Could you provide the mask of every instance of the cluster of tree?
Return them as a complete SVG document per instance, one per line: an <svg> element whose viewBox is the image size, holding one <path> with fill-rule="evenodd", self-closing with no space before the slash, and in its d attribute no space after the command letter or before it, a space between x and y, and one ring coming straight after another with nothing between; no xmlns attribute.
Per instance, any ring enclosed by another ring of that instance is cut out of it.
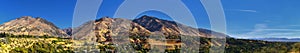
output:
<svg viewBox="0 0 300 53"><path fill-rule="evenodd" d="M9 50L9 53L75 53L71 50L74 48L70 47L65 47L64 45L58 44L56 43L59 42L64 42L66 44L71 44L70 39L69 40L67 39L58 38L51 36L46 35L42 36L38 36L26 35L16 35L5 33L0 33L0 37L4 38L3 37L7 38L8 39L4 41L9 41L7 42L9 43L3 43L5 42L1 40L0 39L1 43L0 41L1 45L0 43L1 48L0 49L7 48L5 47L13 48ZM42 41L34 42L35 38L54 38L58 40L52 40L52 43L49 43L49 41ZM27 45L25 46L19 46L21 45ZM15 40L13 39L17 38L17 40ZM18 38L23 38L19 40ZM26 40L26 39L30 39L31 40ZM1 53L1 49L0 52ZM14 45L16 46L13 46Z"/></svg>
<svg viewBox="0 0 300 53"><path fill-rule="evenodd" d="M229 38L228 40L227 38L227 43L230 45L226 47L226 52L233 53L241 53L239 52L248 53L288 53L292 52L299 53L300 45L296 45L299 44L300 44L300 43L292 42L270 42L257 40L253 40L239 39Z"/></svg>
<svg viewBox="0 0 300 53"><path fill-rule="evenodd" d="M64 50L64 47L61 45L56 45L49 43L38 42L34 43L30 43L33 44L32 46L28 48L22 47L18 47L11 50L10 53L75 53L71 50Z"/></svg>
<svg viewBox="0 0 300 53"><path fill-rule="evenodd" d="M147 45L150 46L149 42L146 40L150 37L148 36L144 36L146 35L141 36L135 35L129 36L129 38L135 41L131 42L131 46L138 52L143 52L141 53L149 52L150 51L150 47L143 47Z"/></svg>
<svg viewBox="0 0 300 53"><path fill-rule="evenodd" d="M255 40L241 39L230 38L226 38L225 51L223 52L228 53L292 53L300 53L300 43L298 42L271 42L259 40ZM190 48L192 48L196 47L195 42L199 42L201 44L196 46L200 46L198 52L201 53L209 53L212 45L214 45L214 41L210 41L213 39L211 38L199 37L187 36L183 36L185 37L181 37L181 39L189 40L184 42L187 47L188 48L183 49L179 49L185 52L188 51L190 51ZM173 51L169 51L167 52L171 52Z"/></svg>
<svg viewBox="0 0 300 53"><path fill-rule="evenodd" d="M37 36L31 35L27 35L21 34L23 35L16 35L7 33L3 32L5 33L0 33L0 37L5 37L18 38L53 38L66 39L71 39L69 38L64 38L58 37L47 35Z"/></svg>
<svg viewBox="0 0 300 53"><path fill-rule="evenodd" d="M0 33L0 37L4 37L11 36L14 34L10 34L3 32L5 33Z"/></svg>
<svg viewBox="0 0 300 53"><path fill-rule="evenodd" d="M149 42L147 41L150 39L148 35L137 35L133 34L130 36L128 37L134 41L132 42L131 43L132 48L134 48L137 52L146 53L150 51L150 50L154 50L158 48L151 48L151 46ZM161 37L159 38L165 38L165 41L170 42L179 43L181 42L181 38L180 35L165 35L167 36ZM170 53L179 53L181 48L181 45L174 45L170 46L171 45L167 46L164 47L168 48L174 48L171 46L175 46L175 48L173 49L164 49L165 52ZM158 50L157 50L156 52L162 52ZM172 43L166 43L169 44L174 44ZM160 36L164 36L162 35L157 35ZM161 40L163 39L159 39Z"/></svg>

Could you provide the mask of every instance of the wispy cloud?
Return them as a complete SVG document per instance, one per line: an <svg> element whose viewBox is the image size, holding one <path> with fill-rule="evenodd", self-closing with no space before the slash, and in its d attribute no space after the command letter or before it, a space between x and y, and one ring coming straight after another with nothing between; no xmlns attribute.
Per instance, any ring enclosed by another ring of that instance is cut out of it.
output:
<svg viewBox="0 0 300 53"><path fill-rule="evenodd" d="M253 27L256 28L252 30L252 31L240 34L234 34L236 38L246 38L244 39L251 38L262 38L271 37L286 38L300 38L300 36L296 34L300 34L300 29L289 29L288 27L283 29L281 28L272 28L268 26L266 25L268 24L257 24Z"/></svg>
<svg viewBox="0 0 300 53"><path fill-rule="evenodd" d="M300 25L287 25L289 26L296 27L300 27Z"/></svg>
<svg viewBox="0 0 300 53"><path fill-rule="evenodd" d="M253 12L254 13L258 11L254 10L244 10L240 9L237 11L248 12Z"/></svg>

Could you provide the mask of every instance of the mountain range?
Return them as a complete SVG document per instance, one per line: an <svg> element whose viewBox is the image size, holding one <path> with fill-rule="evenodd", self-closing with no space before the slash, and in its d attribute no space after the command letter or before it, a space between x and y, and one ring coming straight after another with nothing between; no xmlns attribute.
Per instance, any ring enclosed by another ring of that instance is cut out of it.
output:
<svg viewBox="0 0 300 53"><path fill-rule="evenodd" d="M103 17L94 21L90 21L74 29L72 34L73 38L78 39L87 39L95 41L100 41L110 40L106 38L112 36L126 36L133 35L148 36L159 35L176 36L180 35L189 36L194 36L212 38L218 36L216 35L223 36L228 36L222 33L215 32L217 34L212 35L211 33L215 31L199 28L195 28L178 23L174 21L165 20L150 16L145 15L141 17L136 19L130 20L131 19L115 18Z"/></svg>
<svg viewBox="0 0 300 53"><path fill-rule="evenodd" d="M200 37L213 38L220 35L223 36L228 36L226 34L220 33L205 29L197 28L195 28L178 23L174 21L165 20L150 16L145 15L141 17L136 19L131 20L129 19L117 18L103 17L99 19L93 20L92 20L72 29L71 28L63 29L62 30L57 27L52 23L47 21L47 20L37 17L38 18L34 18L30 16L24 16L11 21L5 23L1 25L0 26L0 32L3 33L10 33L16 35L26 35L41 36L46 35L58 37L65 37L69 38L82 40L95 41L101 43L110 44L113 38L111 37L121 36L125 36L130 37L131 36L139 37L160 36L164 36L173 39L180 39L179 36L185 36ZM213 35L212 36L212 32L217 33ZM143 40L141 39L134 39L137 40ZM215 44L219 44L216 41ZM121 40L119 41L123 41L125 40ZM179 41L174 41L177 42Z"/></svg>
<svg viewBox="0 0 300 53"><path fill-rule="evenodd" d="M174 21L165 20L150 16L145 15L139 18L131 20L129 19L117 18L103 17L99 19L89 21L79 26L74 28L60 29L50 22L46 20L39 17L34 18L30 16L24 16L10 21L0 25L0 33L3 34L23 35L40 36L52 36L66 38L70 38L79 40L87 42L94 41L105 47L112 45L116 43L124 43L129 39L131 46L128 46L128 49L132 47L137 50L142 51L150 51L151 47L156 48L165 48L160 46L166 46L166 50L157 50L160 51L171 51L169 52L180 50L188 51L191 49L181 49L186 47L191 48L200 48L195 50L200 51L200 53L210 52L210 47L215 46L224 46L225 52L228 53L251 53L255 52L262 53L277 53L279 50L279 53L285 53L292 52L299 53L300 43L296 43L299 39L274 38L268 38L246 39L238 39L230 37L226 34L215 32L214 31L200 28L195 28L187 26L183 24L178 23ZM217 42L223 40L211 40L219 36L226 37L226 43L222 44L222 42ZM273 42L273 40L285 40L282 42ZM163 39L156 39L150 37L158 37ZM286 42L286 40L291 40L294 42ZM126 50L124 46L122 49ZM112 42L113 40L118 42ZM154 45L158 46L160 47L155 47ZM215 52L220 52L219 50ZM123 38L127 38L126 40ZM265 40L267 41L260 41ZM6 36L1 36L4 37Z"/></svg>
<svg viewBox="0 0 300 53"><path fill-rule="evenodd" d="M262 40L272 42L300 42L300 38L250 38L248 39L257 40Z"/></svg>
<svg viewBox="0 0 300 53"><path fill-rule="evenodd" d="M213 31L209 30L200 28L195 28L178 23L174 21L165 20L150 16L145 15L141 17L136 19L130 20L131 19L116 18L104 17L93 21L87 22L84 24L76 28L72 29L73 28L60 29L52 23L42 18L38 17L34 18L30 16L23 16L0 25L0 33L10 33L16 35L27 35L40 36L47 35L59 37L68 37L74 35L78 35L72 37L75 38L90 39L97 40L95 39L102 40L100 39L105 40L105 36L129 35L133 33L139 34L150 35L182 35L195 36L206 37L210 38L213 37L212 32L215 32ZM297 39L277 38L251 38L254 40L276 41L293 42L299 42L299 40ZM228 37L226 34L216 32L216 33L220 35L224 35ZM94 30L92 31L87 31L89 30Z"/></svg>

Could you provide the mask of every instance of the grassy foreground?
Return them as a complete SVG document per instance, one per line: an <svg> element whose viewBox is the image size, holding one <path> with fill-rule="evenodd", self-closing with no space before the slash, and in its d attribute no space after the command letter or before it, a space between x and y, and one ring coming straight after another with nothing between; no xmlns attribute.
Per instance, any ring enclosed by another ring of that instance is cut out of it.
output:
<svg viewBox="0 0 300 53"><path fill-rule="evenodd" d="M134 41L127 45L123 44L124 45L118 45L122 47L115 47L116 44L112 44L104 45L100 43L84 41L85 40L74 40L66 38L61 38L46 36L32 36L28 35L13 36L10 34L0 34L0 53L61 53L90 52L103 53L108 52L122 52L126 53L129 51L134 51L138 53L155 52L163 52L176 53L180 52L191 51L190 48L199 48L198 51L192 51L192 53L194 52L201 53L209 53L210 48L212 45L225 46L225 53L300 53L300 43L292 42L271 42L255 40L237 39L231 38L227 38L226 43L225 45L220 45L220 43L212 41L211 40L210 38L196 37L182 37L179 39L186 40L190 40L188 41L167 41L167 44L162 44L163 42L158 39L150 39L152 38L147 39L136 37L130 37L130 40ZM164 47L161 46L166 46L165 49L160 49ZM116 51L116 49L120 50ZM185 44L188 43L190 44ZM152 46L155 45L157 46Z"/></svg>

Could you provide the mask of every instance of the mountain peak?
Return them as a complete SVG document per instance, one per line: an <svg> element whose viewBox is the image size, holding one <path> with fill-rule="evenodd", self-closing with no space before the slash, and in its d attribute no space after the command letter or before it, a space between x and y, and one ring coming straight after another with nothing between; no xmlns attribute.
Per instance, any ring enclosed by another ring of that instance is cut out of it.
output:
<svg viewBox="0 0 300 53"><path fill-rule="evenodd" d="M23 17L19 17L22 18L34 18L31 16L21 16Z"/></svg>
<svg viewBox="0 0 300 53"><path fill-rule="evenodd" d="M25 20L25 22L30 23L39 22L44 23L48 25L54 26L55 28L59 28L57 27L52 23L48 21L47 20L42 18L43 17L35 17L35 18L31 16L23 16L19 18L14 21L17 21L21 23L20 21Z"/></svg>
<svg viewBox="0 0 300 53"><path fill-rule="evenodd" d="M176 23L174 21L170 21L161 19L154 17L145 15L137 19L134 19L133 22L137 23L144 27L150 31L153 32L157 31L165 33L163 34L165 35L178 35L180 33L179 28L178 28Z"/></svg>
<svg viewBox="0 0 300 53"><path fill-rule="evenodd" d="M114 19L106 16L99 19L96 19L96 22L101 21L110 21Z"/></svg>
<svg viewBox="0 0 300 53"><path fill-rule="evenodd" d="M19 18L16 19L19 20L21 19L22 20L32 20L36 19L31 16L23 16Z"/></svg>
<svg viewBox="0 0 300 53"><path fill-rule="evenodd" d="M146 15L144 15L141 17L137 19L145 19L149 20L158 19L158 18Z"/></svg>
<svg viewBox="0 0 300 53"><path fill-rule="evenodd" d="M148 30L152 32L159 31L157 32L161 32L165 35L184 35L199 36L206 37L210 36L210 33L206 32L211 30L199 31L198 29L186 26L182 24L178 23L174 21L165 20L150 16L145 15L137 19L135 19L132 21L144 27Z"/></svg>
<svg viewBox="0 0 300 53"><path fill-rule="evenodd" d="M35 17L35 18L31 16L22 16L22 17L15 19L18 20L22 20L35 21L46 21L46 20L40 17Z"/></svg>
<svg viewBox="0 0 300 53"><path fill-rule="evenodd" d="M34 18L31 16L23 16L14 20L12 20L1 25L0 26L0 33L3 32L11 33L15 35L23 35L21 34L30 35L38 36L47 35L61 37L67 37L67 34L60 30L59 29L59 28L52 23L47 21L48 20L43 19L39 17Z"/></svg>

